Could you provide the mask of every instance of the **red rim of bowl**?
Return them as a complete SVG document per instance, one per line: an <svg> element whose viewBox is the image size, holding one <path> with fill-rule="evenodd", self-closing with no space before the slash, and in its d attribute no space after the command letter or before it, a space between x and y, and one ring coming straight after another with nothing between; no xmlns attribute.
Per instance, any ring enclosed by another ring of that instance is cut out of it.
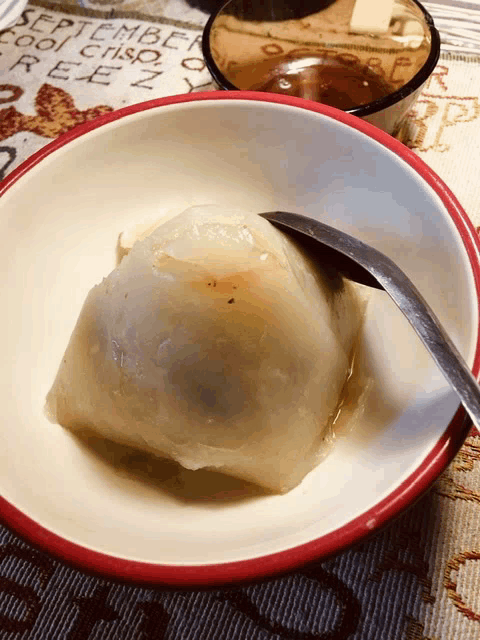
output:
<svg viewBox="0 0 480 640"><path fill-rule="evenodd" d="M37 547L54 555L77 568L113 579L143 584L183 587L211 586L258 579L292 570L311 561L321 559L342 551L376 531L407 508L426 491L457 453L471 427L471 422L461 407L436 445L415 471L398 487L374 507L336 530L319 538L290 549L255 558L224 563L199 565L162 565L124 559L91 550L64 539L35 522L4 498L0 497L0 516L7 525ZM477 304L480 311L480 242L471 221L449 188L419 157L397 140L370 124L337 109L301 99L273 94L243 91L233 92L216 91L181 95L157 99L127 107L99 117L64 134L27 159L0 184L0 196L4 194L13 184L45 158L70 142L104 125L132 114L164 106L191 102L240 100L281 104L321 114L343 123L375 140L392 151L410 166L439 196L460 233L469 258L476 286ZM478 335L473 371L476 376L480 369L480 342Z"/></svg>

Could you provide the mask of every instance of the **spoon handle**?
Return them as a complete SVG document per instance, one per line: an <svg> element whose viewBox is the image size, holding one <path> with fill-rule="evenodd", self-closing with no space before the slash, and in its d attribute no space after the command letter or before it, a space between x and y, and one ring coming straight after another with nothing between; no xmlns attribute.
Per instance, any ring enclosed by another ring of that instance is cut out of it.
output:
<svg viewBox="0 0 480 640"><path fill-rule="evenodd" d="M448 382L458 395L476 427L480 427L480 387L465 361L433 311L414 285L403 272L387 258L385 259L390 262L388 276L381 283L386 291L404 314L432 356L434 360Z"/></svg>
<svg viewBox="0 0 480 640"><path fill-rule="evenodd" d="M458 395L476 427L480 427L480 387L465 361L433 311L416 287L401 269L389 258L381 252L349 235L314 219L299 215L285 212L275 212L270 219L270 213L265 217L271 221L298 231L341 253L352 261L360 265L372 275L389 295L404 314L427 349L448 382Z"/></svg>

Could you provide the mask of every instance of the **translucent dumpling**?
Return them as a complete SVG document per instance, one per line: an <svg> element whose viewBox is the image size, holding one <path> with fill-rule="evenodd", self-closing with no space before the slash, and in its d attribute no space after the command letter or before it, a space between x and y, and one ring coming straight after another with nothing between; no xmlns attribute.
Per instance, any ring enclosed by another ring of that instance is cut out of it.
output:
<svg viewBox="0 0 480 640"><path fill-rule="evenodd" d="M72 430L91 430L98 435L176 461L188 469L210 468L251 481L275 492L284 492L297 485L322 457L349 371L362 313L353 286L316 269L291 240L258 215L210 206L193 207L156 227L154 231L134 244L111 274L89 292L46 401L50 419Z"/></svg>

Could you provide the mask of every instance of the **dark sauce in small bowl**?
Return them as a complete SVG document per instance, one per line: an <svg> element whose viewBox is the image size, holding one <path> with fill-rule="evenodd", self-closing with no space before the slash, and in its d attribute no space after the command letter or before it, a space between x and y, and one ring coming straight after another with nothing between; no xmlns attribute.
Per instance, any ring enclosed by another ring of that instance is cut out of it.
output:
<svg viewBox="0 0 480 640"><path fill-rule="evenodd" d="M375 101L391 93L395 89L383 77L373 71L370 67L332 57L325 57L312 53L292 54L281 56L229 70L228 79L239 88L294 96L318 102L341 109L348 109Z"/></svg>

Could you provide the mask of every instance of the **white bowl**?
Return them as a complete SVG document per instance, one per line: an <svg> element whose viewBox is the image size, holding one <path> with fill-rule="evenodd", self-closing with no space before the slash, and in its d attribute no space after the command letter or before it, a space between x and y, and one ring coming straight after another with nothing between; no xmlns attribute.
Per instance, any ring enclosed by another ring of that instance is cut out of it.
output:
<svg viewBox="0 0 480 640"><path fill-rule="evenodd" d="M0 402L3 411L0 513L7 524L35 544L80 567L131 581L180 585L215 584L265 576L338 551L378 529L423 493L457 452L470 426L457 400L398 311L383 292L373 294L365 327L369 368L377 382L361 426L339 438L331 454L294 490L283 496L220 496L200 486L212 477L201 473L180 487L114 465L43 416L43 403L87 291L113 268L117 233L137 220L155 217L160 210L210 203L240 206L254 211L287 210L316 216L374 245L395 260L417 284L473 368L478 371L479 258L475 231L450 191L420 159L394 139L361 120L331 108L301 100L267 94L220 92L171 97L129 107L77 128L45 147L6 179L0 204L0 222L4 246L1 256L4 303L0 331L3 336Z"/></svg>

